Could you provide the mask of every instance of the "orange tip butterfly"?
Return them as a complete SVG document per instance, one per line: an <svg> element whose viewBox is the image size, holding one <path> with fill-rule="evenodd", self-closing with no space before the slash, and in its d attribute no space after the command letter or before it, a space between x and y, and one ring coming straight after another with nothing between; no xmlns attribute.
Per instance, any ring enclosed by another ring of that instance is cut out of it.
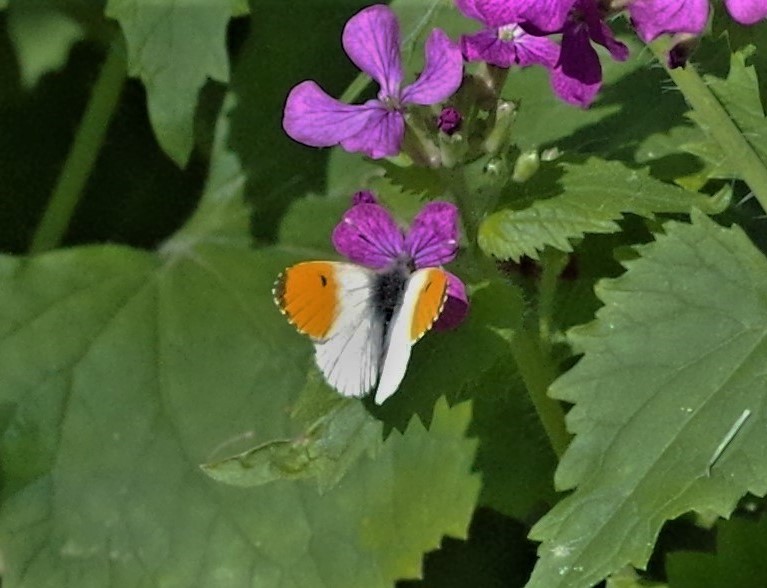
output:
<svg viewBox="0 0 767 588"><path fill-rule="evenodd" d="M280 310L299 332L310 337L314 345L316 362L328 384L345 396L358 397L365 395L377 385L374 398L379 405L396 392L405 374L412 347L436 322L445 304L448 287L448 273L438 267L428 267L413 271L401 264L382 272L351 263L330 261L310 261L296 264L286 269L277 279L273 291L275 301Z"/></svg>

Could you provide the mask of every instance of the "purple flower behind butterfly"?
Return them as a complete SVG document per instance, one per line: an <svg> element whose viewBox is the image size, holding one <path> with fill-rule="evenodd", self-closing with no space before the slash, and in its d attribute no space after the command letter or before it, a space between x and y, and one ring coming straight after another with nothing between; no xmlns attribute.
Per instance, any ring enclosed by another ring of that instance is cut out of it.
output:
<svg viewBox="0 0 767 588"><path fill-rule="evenodd" d="M458 0L459 4L470 4L479 19L488 27L500 29L518 24L522 31L533 36L543 36L553 33L561 33L561 45L556 63L552 65L539 61L552 70L552 85L557 95L566 101L584 107L590 105L601 87L602 73L599 57L591 43L596 43L606 48L615 60L624 61L628 56L628 47L616 40L611 30L603 21L603 14L596 0Z"/></svg>
<svg viewBox="0 0 767 588"><path fill-rule="evenodd" d="M401 59L399 26L393 11L385 5L374 5L360 11L347 22L342 35L342 44L349 58L364 72L371 76L380 86L378 97L363 104L353 105L343 103L329 96L313 81L304 81L291 90L284 109L283 128L290 137L309 146L324 147L339 145L349 152L362 152L374 159L398 155L404 138L405 128L404 111L408 105L432 105L442 102L457 90L462 80L463 62L460 50L441 29L434 29L425 43L426 56L424 68L418 79L412 84L402 87L403 71Z"/></svg>
<svg viewBox="0 0 767 588"><path fill-rule="evenodd" d="M458 212L454 204L436 201L426 204L415 217L408 231L403 231L385 208L376 202L372 193L366 191L355 194L353 206L348 210L333 231L332 240L337 251L351 261L373 269L384 270L401 264L413 270L441 266L454 260L458 250ZM458 326L465 318L469 305L464 284L458 277L444 270L448 277L447 300L434 329L449 329Z"/></svg>

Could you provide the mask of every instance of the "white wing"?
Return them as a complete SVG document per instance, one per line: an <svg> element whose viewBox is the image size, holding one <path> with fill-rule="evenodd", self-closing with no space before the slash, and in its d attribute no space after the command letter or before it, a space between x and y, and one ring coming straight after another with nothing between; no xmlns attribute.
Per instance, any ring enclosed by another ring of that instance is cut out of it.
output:
<svg viewBox="0 0 767 588"><path fill-rule="evenodd" d="M404 377L411 353L412 345L430 328L441 312L445 300L447 284L446 274L438 268L426 268L415 271L407 283L402 302L394 314L387 333L386 352L375 397L376 404L381 404L396 391ZM431 287L431 292L427 292Z"/></svg>
<svg viewBox="0 0 767 588"><path fill-rule="evenodd" d="M335 267L338 284L338 298L339 310L336 321L325 339L321 341L315 341L316 361L327 382L345 396L359 397L370 391L375 384L379 371L381 360L383 341L383 325L372 304L374 283L376 274L370 270L353 264L337 263Z"/></svg>

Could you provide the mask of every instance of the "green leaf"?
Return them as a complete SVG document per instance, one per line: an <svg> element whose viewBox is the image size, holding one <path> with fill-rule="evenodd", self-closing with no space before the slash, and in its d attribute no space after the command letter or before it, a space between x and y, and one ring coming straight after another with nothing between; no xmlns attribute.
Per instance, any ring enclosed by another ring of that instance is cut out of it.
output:
<svg viewBox="0 0 767 588"><path fill-rule="evenodd" d="M707 85L731 117L745 139L756 152L761 160L767 164L767 122L761 100L759 88L759 81L754 67L746 64L746 59L754 47L750 47L743 51L732 53L730 57L730 68L726 80L710 74L704 76ZM692 143L686 147L688 151L697 155L709 163L714 169L711 177L737 177L738 164L728 161L728 154L722 151L721 145L708 134L702 141ZM707 133L707 120L693 110L687 115Z"/></svg>
<svg viewBox="0 0 767 588"><path fill-rule="evenodd" d="M477 391L474 397L474 416L469 433L480 439L475 466L482 475L482 490L479 503L513 518L524 521L534 512L541 513L544 507L554 504L556 500L552 480L557 461L555 456L515 366L509 358L501 358L495 366L486 372L476 385Z"/></svg>
<svg viewBox="0 0 767 588"><path fill-rule="evenodd" d="M54 6L31 2L15 2L8 13L8 31L16 50L20 67L22 85L27 89L32 89L44 74L61 69L66 64L71 47L84 36L83 27L75 20Z"/></svg>
<svg viewBox="0 0 767 588"><path fill-rule="evenodd" d="M544 247L551 246L564 251L572 251L571 240L589 233L611 233L619 230L618 220L628 213L649 217L656 213L689 212L694 206L712 214L720 212L726 207L730 196L729 189L712 198L658 181L644 171L632 170L619 163L590 158L581 164L564 163L561 167L563 175L537 193L538 200L526 208L519 210L506 209L495 213L486 218L480 227L478 239L479 245L485 252L498 258L519 260L524 254L536 260ZM545 174L538 181L546 180Z"/></svg>
<svg viewBox="0 0 767 588"><path fill-rule="evenodd" d="M717 527L717 553L685 552L672 552L666 556L666 566L670 588L728 588L734 586L761 586L767 584L767 561L764 556L767 551L767 518L763 517L757 522L737 518L727 521L720 521Z"/></svg>
<svg viewBox="0 0 767 588"><path fill-rule="evenodd" d="M109 0L105 10L107 16L119 22L128 45L128 69L131 76L140 78L146 87L149 116L157 138L164 151L181 167L187 163L193 144L194 116L199 92L208 78L224 83L229 81L229 66L226 44L226 31L230 18L242 14L245 6L242 0L200 0L180 4L174 0Z"/></svg>
<svg viewBox="0 0 767 588"><path fill-rule="evenodd" d="M226 110L218 130L209 182L199 210L186 227L155 254L110 245L58 251L28 259L0 257L0 404L3 408L0 447L3 457L3 506L0 517L4 585L97 587L206 585L220 588L288 584L389 587L396 578L419 576L423 551L436 547L444 533L464 537L479 490L479 478L470 472L477 442L464 437L472 413L468 403L449 409L444 401L437 404L430 430L413 421L403 434L393 433L375 458L356 459L340 483L321 496L313 483L283 481L246 489L215 483L197 468L217 455L244 450L243 445L285 438L291 434L288 412L305 381L311 346L287 324L272 303L270 288L279 270L297 259L288 246L249 249L241 199L245 181L236 156L226 149ZM297 422L310 421L318 410L299 403L295 408Z"/></svg>
<svg viewBox="0 0 767 588"><path fill-rule="evenodd" d="M745 492L762 495L767 491L767 467L762 454L767 439L763 399L765 391L764 364L767 359L767 262L739 228L722 228L697 211L691 225L670 221L655 243L639 247L640 258L624 263L629 270L619 278L598 283L597 292L604 305L593 323L571 330L571 341L585 357L551 386L551 396L574 404L566 420L576 437L561 461L555 480L559 490L578 488L547 514L531 531L531 537L544 543L539 548L540 559L528 584L529 588L587 588L628 564L642 568L646 563L663 522L691 510L727 516Z"/></svg>

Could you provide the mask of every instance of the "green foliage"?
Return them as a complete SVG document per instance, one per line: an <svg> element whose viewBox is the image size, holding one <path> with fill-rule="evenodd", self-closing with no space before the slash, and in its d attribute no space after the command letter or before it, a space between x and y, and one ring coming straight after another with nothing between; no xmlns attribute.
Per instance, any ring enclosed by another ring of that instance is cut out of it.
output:
<svg viewBox="0 0 767 588"><path fill-rule="evenodd" d="M226 149L227 127L221 122L207 191L196 216L156 254L106 246L59 251L27 260L6 257L2 260L0 362L3 406L9 407L1 443L5 481L0 528L9 585L68 584L76 574L78 586L119 586L163 580L183 586L198 581L215 586L273 585L277 577L316 584L321 577L335 586L386 586L397 577L418 577L422 552L437 546L443 534L464 536L479 489L479 478L470 472L477 442L464 438L471 414L468 403L449 409L443 401L437 404L429 432L416 422L389 437L375 459L346 459L344 481L320 497L313 485L288 486L282 481L248 490L228 488L204 477L197 465L250 442L284 437L290 429L285 411L303 384L308 351L274 308L267 285L294 256L288 245L250 251L243 233L248 221L241 199L245 178L235 155ZM317 412L303 401L297 413L304 421ZM341 420L334 422L324 440L335 440ZM396 524L390 514L395 510L408 525ZM360 405L345 404L360 418Z"/></svg>
<svg viewBox="0 0 767 588"><path fill-rule="evenodd" d="M206 0L178 5L174 0L109 0L105 10L107 16L119 22L125 37L128 49L128 70L131 75L140 78L146 87L149 115L158 140L164 151L180 165L186 165L193 146L194 116L200 90L208 78L220 82L229 82L229 62L226 50L226 30L230 19L248 11L245 0Z"/></svg>
<svg viewBox="0 0 767 588"><path fill-rule="evenodd" d="M628 213L649 217L656 213L689 212L694 206L712 214L723 211L729 200L729 191L724 190L714 198L666 184L653 178L645 171L632 170L617 162L607 162L592 158L581 164L565 164L540 170L538 179L524 189L535 194L536 199L530 206L517 210L507 209L492 214L481 224L478 243L485 252L498 258L518 260L524 255L536 259L546 245L565 251L572 251L571 241L588 233L608 233L620 230L618 220Z"/></svg>
<svg viewBox="0 0 767 588"><path fill-rule="evenodd" d="M375 96L376 87L345 56L340 40L343 25L367 0L262 4L243 0L0 0L0 78L0 241L0 544L7 588L161 586L522 586L552 588L665 586L664 560L669 586L765 586L763 522L718 522L718 553L668 553L710 533L673 522L655 546L664 522L694 510L710 521L731 513L741 495L767 493L763 401L767 299L762 210L767 200L765 104L767 23L739 28L716 2L713 43L704 39L690 67L665 70L664 40L642 48L626 24L620 33L633 53L625 63L603 59L604 85L591 109L572 108L551 94L549 74L539 66L502 72L466 63L467 84L448 102L465 116L459 134L448 137L433 125L440 107L408 108L410 119L445 157L438 169L408 165L409 155L382 161L334 150L308 148L286 137L281 125L285 96L297 82L314 78L330 95L359 104ZM287 265L310 259L339 259L329 238L355 191L370 188L404 227L430 199L453 200L462 214L458 257L446 267L467 284L471 311L457 330L430 332L415 346L401 387L384 405L337 395L314 367L312 342L285 321L271 299L274 280ZM400 18L406 83L424 69L423 43L435 25L455 38L480 26L459 14L452 0L394 0L391 5ZM56 215L49 253L13 256L24 251L63 191L77 212ZM512 129L495 125L498 97L515 102ZM535 173L514 174L520 153L535 159ZM90 99L104 107L91 116Z"/></svg>
<svg viewBox="0 0 767 588"><path fill-rule="evenodd" d="M605 306L592 324L572 330L571 340L584 359L551 386L551 395L575 404L566 421L576 437L555 474L558 489L577 489L534 526L530 536L543 542L529 587L587 587L627 564L644 566L663 522L691 509L727 515L744 493L765 494L767 478L760 447L765 443L762 403L767 305L766 261L738 228L721 228L700 213L693 213L693 225L670 222L656 243L639 247L640 258L625 264L629 271L620 278L598 284L597 291Z"/></svg>
<svg viewBox="0 0 767 588"><path fill-rule="evenodd" d="M667 570L670 588L724 588L735 586L746 588L757 588L767 584L767 561L764 556L767 551L767 520L763 517L757 522L737 518L727 521L720 521L717 525L717 553L705 553L688 551L672 552L667 557Z"/></svg>
<svg viewBox="0 0 767 588"><path fill-rule="evenodd" d="M53 5L47 5L43 3L15 2L11 7L8 16L8 28L18 56L22 85L28 89L33 88L42 76L49 72L59 70L67 62L71 47L84 36L83 26L73 18Z"/></svg>
<svg viewBox="0 0 767 588"><path fill-rule="evenodd" d="M711 74L704 76L707 85L731 117L740 132L763 162L767 162L767 121L760 96L759 81L754 67L746 64L748 56L755 49L750 45L745 50L731 54L729 71L726 80ZM740 177L736 163L729 159L733 154L726 152L710 134L709 124L705 117L693 111L689 115L706 134L706 138L685 145L686 149L708 162L712 169L708 174L712 177Z"/></svg>
<svg viewBox="0 0 767 588"><path fill-rule="evenodd" d="M349 468L364 452L373 453L379 448L382 437L381 425L367 413L359 401L344 398L329 389L317 372L311 372L305 389L294 413L304 413L307 405L319 405L311 411L316 413L307 427L292 438L270 441L232 457L203 465L203 471L213 479L236 486L251 487L282 479L316 478L321 492L337 484Z"/></svg>
<svg viewBox="0 0 767 588"><path fill-rule="evenodd" d="M482 473L483 483L479 503L519 520L528 520L532 513L539 512L542 507L553 505L556 501L552 480L556 459L528 397L527 392L513 364L507 359L502 358L494 367L487 371L478 383L474 403L474 417L470 431L480 439L475 466Z"/></svg>

